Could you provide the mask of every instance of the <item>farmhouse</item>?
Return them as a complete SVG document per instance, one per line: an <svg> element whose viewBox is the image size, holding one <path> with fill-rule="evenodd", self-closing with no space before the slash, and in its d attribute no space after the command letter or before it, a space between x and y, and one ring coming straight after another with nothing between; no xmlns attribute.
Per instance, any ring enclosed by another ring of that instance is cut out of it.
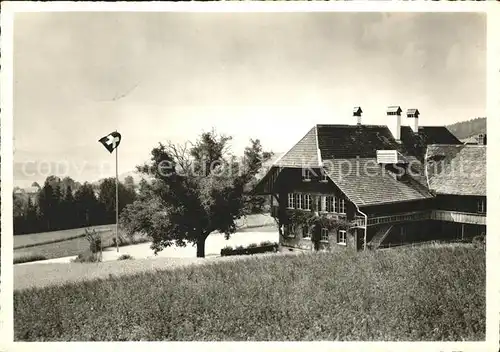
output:
<svg viewBox="0 0 500 352"><path fill-rule="evenodd" d="M316 125L286 153L274 163L255 188L255 193L271 196L271 214L279 223L280 245L306 249L347 250L374 249L387 246L433 239L463 239L486 233L486 136L475 145L465 145L443 126L418 126L419 113L418 109L409 109L406 114L410 126L401 126L402 109L398 106L387 108L387 115L392 124L392 130L386 126L361 124L362 111L360 107L353 108L353 116L358 122L352 125Z"/></svg>

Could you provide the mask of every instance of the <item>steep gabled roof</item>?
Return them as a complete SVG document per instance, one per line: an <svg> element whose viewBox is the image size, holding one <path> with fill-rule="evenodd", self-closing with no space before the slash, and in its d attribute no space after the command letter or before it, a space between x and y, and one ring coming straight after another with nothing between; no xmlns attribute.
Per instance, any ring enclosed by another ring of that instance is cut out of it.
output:
<svg viewBox="0 0 500 352"><path fill-rule="evenodd" d="M369 158L376 157L376 150L398 150L405 156L411 155L423 160L425 149L428 144L460 144L461 142L445 127L438 126L420 127L418 134L414 133L409 126L401 126L401 143L397 142L387 126L373 125L320 125L315 126L274 164L278 166L289 167L301 167L307 164L311 166L321 166L321 160L351 158Z"/></svg>
<svg viewBox="0 0 500 352"><path fill-rule="evenodd" d="M433 197L427 187L427 180L423 163L426 150L428 144L460 144L459 140L445 127L420 127L418 133L414 133L409 126L401 126L401 140L397 142L387 126L371 125L337 125L316 125L298 142L286 153L274 163L273 167L313 167L324 166L329 176L354 203L361 206L426 199ZM397 179L382 166L376 163L377 150L396 150L401 153L408 162L411 173L401 179ZM376 166L373 173L368 174L358 173L346 174L342 168L357 162L361 164L361 168L370 163Z"/></svg>
<svg viewBox="0 0 500 352"><path fill-rule="evenodd" d="M434 192L438 194L461 195L471 195L486 196L486 146L476 145L429 145L427 148L426 161L426 171L429 187Z"/></svg>
<svg viewBox="0 0 500 352"><path fill-rule="evenodd" d="M275 166L288 167L293 167L320 166L321 164L320 156L318 150L317 129L315 125L309 132L286 153L274 163Z"/></svg>
<svg viewBox="0 0 500 352"><path fill-rule="evenodd" d="M348 198L360 207L371 205L419 200L432 198L431 194L424 185L410 175L404 176L401 180L397 180L393 175L382 166L378 164L376 158L359 158L361 159L325 160L324 164L328 175Z"/></svg>

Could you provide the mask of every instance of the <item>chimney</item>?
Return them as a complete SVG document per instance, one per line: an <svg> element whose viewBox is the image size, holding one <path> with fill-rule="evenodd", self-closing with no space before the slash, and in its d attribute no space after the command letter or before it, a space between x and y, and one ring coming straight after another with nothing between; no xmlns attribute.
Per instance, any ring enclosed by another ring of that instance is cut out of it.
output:
<svg viewBox="0 0 500 352"><path fill-rule="evenodd" d="M407 118L409 118L411 122L410 125L414 133L418 133L418 127L419 129L418 121L418 117L420 113L419 113L418 109L408 109L407 112Z"/></svg>
<svg viewBox="0 0 500 352"><path fill-rule="evenodd" d="M353 110L353 116L357 117L357 125L361 125L361 116L363 111L362 111L361 107L354 107Z"/></svg>
<svg viewBox="0 0 500 352"><path fill-rule="evenodd" d="M479 134L477 138L478 144L479 145L486 145L487 143L486 138L486 134Z"/></svg>
<svg viewBox="0 0 500 352"><path fill-rule="evenodd" d="M400 141L401 131L401 115L402 109L398 106L389 106L387 110L387 116L391 116L391 119L395 119L395 121L391 121L390 126L395 126L392 132L396 141Z"/></svg>

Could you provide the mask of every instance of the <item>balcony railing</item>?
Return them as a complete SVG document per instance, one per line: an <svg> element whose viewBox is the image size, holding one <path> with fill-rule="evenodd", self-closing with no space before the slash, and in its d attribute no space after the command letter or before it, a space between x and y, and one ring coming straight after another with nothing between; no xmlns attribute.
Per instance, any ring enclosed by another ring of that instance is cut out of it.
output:
<svg viewBox="0 0 500 352"><path fill-rule="evenodd" d="M365 221L365 217L363 216L355 216L355 217L352 222L354 228L355 227L364 228L366 226Z"/></svg>
<svg viewBox="0 0 500 352"><path fill-rule="evenodd" d="M473 224L486 225L486 216L479 214L442 210L428 210L424 211L414 212L385 216L368 218L368 226L409 221L430 220L435 220L455 222Z"/></svg>
<svg viewBox="0 0 500 352"><path fill-rule="evenodd" d="M486 215L453 211L439 210L425 210L423 211L411 212L391 215L387 216L372 217L368 217L366 226L372 226L377 225L410 221L435 220L455 222L471 224L486 225ZM363 228L365 227L365 218L362 216L356 215L351 222L352 226ZM346 214L328 213L319 213L331 218L346 219ZM278 217L279 211L279 206L271 206L271 216ZM305 211L309 212L309 210L304 210L296 209L290 211Z"/></svg>
<svg viewBox="0 0 500 352"><path fill-rule="evenodd" d="M464 223L469 224L486 225L486 214L469 213L463 212L443 210L434 210L431 215L431 219L444 221Z"/></svg>
<svg viewBox="0 0 500 352"><path fill-rule="evenodd" d="M369 217L368 220L368 226L371 226L380 224L395 223L399 222L412 221L425 220L430 219L430 215L431 211L428 210L424 211L412 212L390 215L391 216Z"/></svg>

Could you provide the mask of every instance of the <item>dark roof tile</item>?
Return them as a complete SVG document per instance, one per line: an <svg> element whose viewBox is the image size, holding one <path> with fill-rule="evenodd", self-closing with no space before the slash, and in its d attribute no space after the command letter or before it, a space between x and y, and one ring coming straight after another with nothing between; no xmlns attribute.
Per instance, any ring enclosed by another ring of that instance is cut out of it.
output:
<svg viewBox="0 0 500 352"><path fill-rule="evenodd" d="M279 159L275 162L274 166L288 167L292 167L319 166L320 164L318 149L318 143L317 139L316 126L315 126L297 143L286 153Z"/></svg>
<svg viewBox="0 0 500 352"><path fill-rule="evenodd" d="M426 170L430 189L438 194L461 195L473 195L486 196L486 146L474 145L429 145L427 149L427 155Z"/></svg>
<svg viewBox="0 0 500 352"><path fill-rule="evenodd" d="M365 157L376 157L376 150L397 149L398 145L394 139L390 131L386 126L366 125L317 125L318 137L318 143L322 159L346 158Z"/></svg>
<svg viewBox="0 0 500 352"><path fill-rule="evenodd" d="M325 168L329 176L349 199L359 206L365 206L378 204L400 202L418 200L432 198L432 196L425 186L412 176L408 175L398 180L383 166L377 164L376 158L362 158L358 159L337 159L325 161Z"/></svg>

